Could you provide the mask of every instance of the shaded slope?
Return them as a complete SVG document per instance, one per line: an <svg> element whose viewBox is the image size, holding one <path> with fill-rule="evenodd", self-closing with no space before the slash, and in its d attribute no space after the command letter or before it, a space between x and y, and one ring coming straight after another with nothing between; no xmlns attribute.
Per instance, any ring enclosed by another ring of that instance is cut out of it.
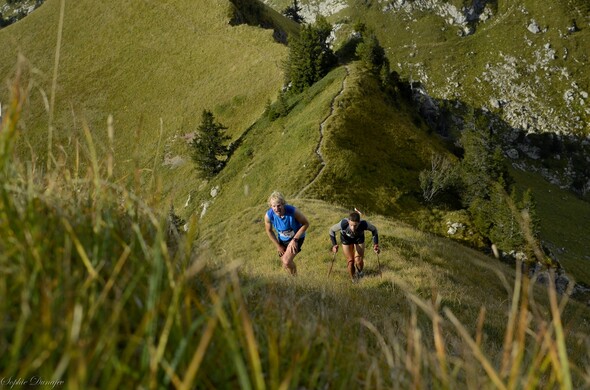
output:
<svg viewBox="0 0 590 390"><path fill-rule="evenodd" d="M337 112L326 125L325 138L323 150L326 162L326 167L317 180L309 189L307 194L338 203L350 208L356 206L365 210L387 215L410 212L419 206L417 202L421 195L418 178L419 172L427 167L433 153L447 153L439 142L433 137L428 135L413 109L399 97L394 99L385 95L380 89L376 80L355 63L349 66L350 75L347 81L347 89L337 104Z"/></svg>
<svg viewBox="0 0 590 390"><path fill-rule="evenodd" d="M299 24L287 18L280 14L272 8L257 0L230 0L234 6L233 15L230 23L234 25L242 24L242 23L254 26L259 26L263 28L273 30L273 36L276 41L286 44L290 35L298 34L299 28Z"/></svg>

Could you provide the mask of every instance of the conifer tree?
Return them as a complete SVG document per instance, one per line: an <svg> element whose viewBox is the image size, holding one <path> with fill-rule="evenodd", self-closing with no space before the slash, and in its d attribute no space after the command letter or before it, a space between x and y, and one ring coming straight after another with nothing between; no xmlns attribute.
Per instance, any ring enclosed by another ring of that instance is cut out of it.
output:
<svg viewBox="0 0 590 390"><path fill-rule="evenodd" d="M465 129L461 136L461 141L464 151L464 155L461 164L461 180L463 184L462 199L463 203L467 206L477 198L485 199L489 199L491 189L494 183L498 181L501 177L507 178L503 162L503 158L501 150L495 146L491 135L487 127L487 122L485 116L474 116L470 124L471 128Z"/></svg>
<svg viewBox="0 0 590 390"><path fill-rule="evenodd" d="M300 13L302 9L301 8L298 3L298 0L293 0L293 3L282 11L283 15L289 18L297 23L302 23L304 22L304 18L302 17Z"/></svg>
<svg viewBox="0 0 590 390"><path fill-rule="evenodd" d="M197 165L197 169L201 176L208 179L219 173L223 168L229 153L228 149L224 144L231 138L225 134L226 127L215 121L214 115L209 110L203 110L201 123L198 128L196 137L190 142L191 150L191 156L193 160Z"/></svg>
<svg viewBox="0 0 590 390"><path fill-rule="evenodd" d="M527 211L530 221L530 227L531 231L535 238L539 238L540 228L540 219L537 212L536 200L532 191L529 187L524 193L522 198L521 207L522 209Z"/></svg>
<svg viewBox="0 0 590 390"><path fill-rule="evenodd" d="M304 25L301 30L299 36L291 36L289 40L289 55L286 66L286 71L287 83L291 83L291 90L296 93L301 92L309 87L326 75L330 68L335 63L335 56L329 45L328 40L332 31L332 27L324 17L319 17L314 25Z"/></svg>
<svg viewBox="0 0 590 390"><path fill-rule="evenodd" d="M367 38L363 38L363 42L359 43L356 49L356 53L364 67L371 71L376 75L381 77L383 73L388 74L390 70L390 65L385 53L385 51L374 34L370 34Z"/></svg>

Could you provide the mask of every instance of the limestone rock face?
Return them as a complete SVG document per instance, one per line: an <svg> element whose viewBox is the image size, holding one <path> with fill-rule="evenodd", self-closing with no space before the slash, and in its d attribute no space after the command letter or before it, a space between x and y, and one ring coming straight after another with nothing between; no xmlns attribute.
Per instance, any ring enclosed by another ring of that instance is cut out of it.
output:
<svg viewBox="0 0 590 390"><path fill-rule="evenodd" d="M590 23L581 19L559 20L547 17L555 5L548 4L544 15L537 9L527 9L526 4L517 4L498 12L495 2L490 0L473 0L468 2L451 0L364 0L363 5L372 12L380 11L389 16L384 19L406 24L405 30L412 32L411 41L385 48L388 55L394 57L396 65L392 69L411 85L414 101L427 124L446 137L446 129L460 128L465 119L460 107L486 112L494 117L494 131L499 133L504 154L520 168L539 172L551 182L566 188L577 181L577 192L588 193L590 189L585 183L590 181L580 164L588 155L590 139L590 106L589 102L590 76L579 67L589 59L577 50L577 36L590 27ZM420 42L420 30L413 31L420 18L432 14L440 18L441 31L451 28L461 38L482 32L478 44L462 61L444 61L424 55L445 42ZM344 0L298 0L307 22L313 22L317 13L338 21L334 25L336 30L352 21L348 7L350 3ZM555 135L551 142L564 142L580 145L578 156L574 157L555 148L550 157L561 161L549 170L539 165L547 157L549 140L541 147L530 139L530 135L546 140ZM498 45L481 37L494 38L487 33L499 29L511 28L511 45ZM404 57L395 58L396 53L405 50ZM279 0L264 0L270 6ZM387 34L388 26L382 24L383 34Z"/></svg>

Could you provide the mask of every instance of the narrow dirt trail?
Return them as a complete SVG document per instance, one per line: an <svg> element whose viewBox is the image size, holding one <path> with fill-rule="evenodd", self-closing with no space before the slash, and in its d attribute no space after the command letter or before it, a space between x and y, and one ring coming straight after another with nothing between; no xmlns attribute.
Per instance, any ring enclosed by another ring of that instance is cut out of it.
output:
<svg viewBox="0 0 590 390"><path fill-rule="evenodd" d="M296 194L296 198L300 198L317 180L325 168L326 166L326 162L322 153L321 148L323 144L324 136L324 131L326 123L331 119L334 114L337 99L341 97L346 87L346 82L349 75L349 70L347 66L345 66L346 74L343 79L341 87L339 91L332 99L330 103L330 109L328 114L320 124L319 126L320 136L316 150L316 153L320 161L321 167L317 173L311 181Z"/></svg>

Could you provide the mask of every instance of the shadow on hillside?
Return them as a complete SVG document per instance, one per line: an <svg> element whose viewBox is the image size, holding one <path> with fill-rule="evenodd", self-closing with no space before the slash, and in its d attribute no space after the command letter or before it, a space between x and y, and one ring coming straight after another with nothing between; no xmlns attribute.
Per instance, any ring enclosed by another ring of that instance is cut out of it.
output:
<svg viewBox="0 0 590 390"><path fill-rule="evenodd" d="M356 53L356 49L358 45L362 42L362 38L353 36L341 45L335 52L337 59L339 64L344 65L348 64L358 59Z"/></svg>
<svg viewBox="0 0 590 390"><path fill-rule="evenodd" d="M235 26L243 24L273 30L273 37L276 42L287 45L287 42L289 33L284 26L282 26L271 16L275 11L259 1L247 0L230 0L234 6L230 21L230 25ZM288 23L292 24L293 28L297 28L297 24L286 17L284 23Z"/></svg>
<svg viewBox="0 0 590 390"><path fill-rule="evenodd" d="M366 328L359 325L359 319L364 319L380 327L390 325L409 323L413 305L405 294L409 293L414 295L420 293L415 291L406 291L387 277L380 274L376 267L365 267L365 277L357 283L352 284L341 262L336 265L330 277L325 276L323 284L316 284L312 281L299 281L305 278L304 273L295 279L279 272L271 278L262 278L246 274L240 274L242 290L251 315L255 322L270 318L297 319L297 327L307 328L311 324L320 324L338 334L358 333L358 337L372 337ZM480 302L474 299L472 304L462 300L461 304L448 299L444 305L450 308L463 322L469 324L473 322L472 314L480 311ZM501 343L504 330L501 325L486 322L489 343ZM419 318L420 322L419 326L429 326L431 320L421 312ZM325 263L325 270L329 269L329 263ZM381 271L387 271L386 267Z"/></svg>
<svg viewBox="0 0 590 390"><path fill-rule="evenodd" d="M590 154L590 141L586 138L574 135L561 135L553 133L533 133L521 128L515 128L501 118L499 114L486 109L472 107L460 100L436 99L428 95L424 86L418 82L413 83L401 82L399 87L406 99L413 101L420 116L431 131L446 139L451 152L460 156L459 136L464 129L485 118L485 124L493 138L501 148L507 162L517 169L535 171L551 183L570 190L581 199L589 200L590 190L590 162L587 158Z"/></svg>

